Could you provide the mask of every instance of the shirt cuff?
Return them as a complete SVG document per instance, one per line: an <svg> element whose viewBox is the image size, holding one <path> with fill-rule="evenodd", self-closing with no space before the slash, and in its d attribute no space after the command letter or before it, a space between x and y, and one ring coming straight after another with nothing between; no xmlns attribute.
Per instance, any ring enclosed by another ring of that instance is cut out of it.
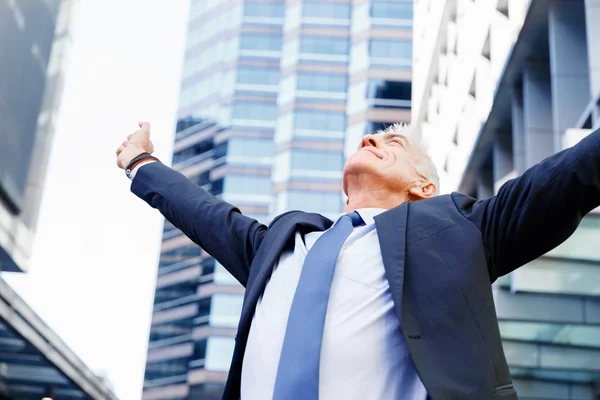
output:
<svg viewBox="0 0 600 400"><path fill-rule="evenodd" d="M149 160L145 162L143 162L137 166L130 172L129 177L131 180L132 181L133 181L139 169L145 165L155 162L157 161L155 160Z"/></svg>

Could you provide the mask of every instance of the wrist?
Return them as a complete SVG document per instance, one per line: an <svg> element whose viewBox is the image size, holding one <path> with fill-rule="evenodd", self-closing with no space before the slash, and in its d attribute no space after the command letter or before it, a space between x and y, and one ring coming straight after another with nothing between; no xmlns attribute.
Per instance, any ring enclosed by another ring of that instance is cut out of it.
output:
<svg viewBox="0 0 600 400"><path fill-rule="evenodd" d="M150 161L154 162L159 161L157 158L146 152L143 152L137 156L130 161L125 170L127 176L131 178L131 172L138 167L142 165L142 163L147 163Z"/></svg>

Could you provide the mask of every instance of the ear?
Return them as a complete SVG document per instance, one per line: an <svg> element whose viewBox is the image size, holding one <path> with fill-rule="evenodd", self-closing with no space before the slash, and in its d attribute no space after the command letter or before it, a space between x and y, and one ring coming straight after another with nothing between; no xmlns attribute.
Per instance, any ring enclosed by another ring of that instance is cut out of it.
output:
<svg viewBox="0 0 600 400"><path fill-rule="evenodd" d="M409 193L409 200L416 201L430 198L436 195L437 190L434 184L430 182L416 182L416 184L410 188Z"/></svg>

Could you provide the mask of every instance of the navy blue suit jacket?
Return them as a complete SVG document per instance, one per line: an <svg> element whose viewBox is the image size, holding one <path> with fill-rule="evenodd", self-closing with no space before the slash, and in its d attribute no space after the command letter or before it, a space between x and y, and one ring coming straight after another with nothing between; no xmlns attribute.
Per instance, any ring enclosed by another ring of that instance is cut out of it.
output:
<svg viewBox="0 0 600 400"><path fill-rule="evenodd" d="M546 253L572 235L584 215L600 204L600 132L596 131L572 148L552 156L502 186L495 197L478 201L458 192L412 203L404 203L375 218L384 265L391 292L410 352L423 383L434 400L495 399L517 399L504 354L490 285L499 277ZM282 251L291 245L295 232L324 231L332 225L332 221L318 214L293 211L277 216L268 227L241 214L237 208L212 196L177 172L159 163L141 167L133 181L132 190L221 263L246 289L233 357L224 396L226 400L239 399L241 368L249 330L256 304Z"/></svg>

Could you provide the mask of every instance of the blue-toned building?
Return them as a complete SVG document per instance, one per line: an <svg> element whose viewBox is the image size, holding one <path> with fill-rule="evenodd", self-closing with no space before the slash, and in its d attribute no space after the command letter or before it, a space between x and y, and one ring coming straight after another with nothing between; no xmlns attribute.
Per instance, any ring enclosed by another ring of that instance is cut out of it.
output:
<svg viewBox="0 0 600 400"><path fill-rule="evenodd" d="M430 146L446 192L457 190L478 198L494 195L502 184L548 156L571 146L600 126L600 2L593 0L420 0L415 9L415 58L413 120ZM586 216L572 237L555 249L497 281L493 287L497 314L505 352L520 399L590 400L600 398L600 222L600 213L595 210Z"/></svg>
<svg viewBox="0 0 600 400"><path fill-rule="evenodd" d="M346 156L356 149L363 135L394 122L411 120L413 1L362 0L291 1L273 0L191 0L187 43L179 104L179 115L172 166L213 194L239 207L243 213L266 223L274 216L291 209L301 209L333 216L342 211L344 199L341 189L342 170ZM143 391L143 399L220 399L232 354L235 334L243 297L243 288L216 262L170 224L165 223Z"/></svg>

